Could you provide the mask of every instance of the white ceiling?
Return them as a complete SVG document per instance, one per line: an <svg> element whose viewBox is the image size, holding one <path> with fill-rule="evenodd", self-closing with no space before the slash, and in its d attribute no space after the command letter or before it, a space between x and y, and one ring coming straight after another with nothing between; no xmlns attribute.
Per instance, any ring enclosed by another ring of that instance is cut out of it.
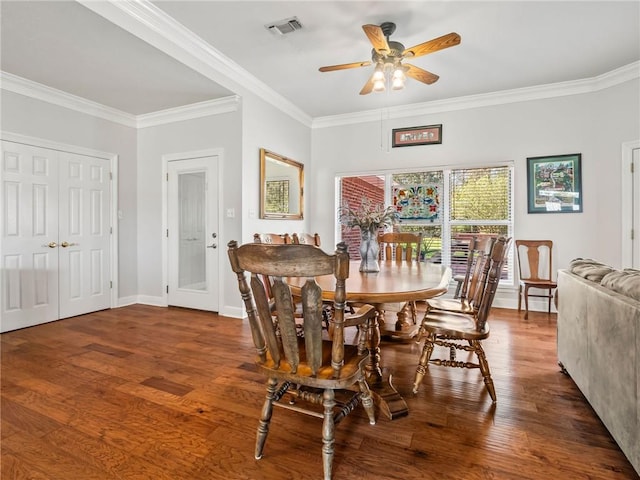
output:
<svg viewBox="0 0 640 480"><path fill-rule="evenodd" d="M313 118L523 88L596 77L640 60L640 1L496 1L290 1L199 1L157 1L146 5L156 15L166 13L230 60L229 64L241 76L251 75ZM75 1L1 1L1 70L134 115L138 115L232 95L232 91L215 83L205 67L197 72L180 62L172 51L163 52ZM361 27L365 24L379 24L385 21L396 22L397 30L390 38L409 47L454 31L462 37L461 45L411 60L412 64L440 75L439 81L431 86L409 79L405 90L360 96L359 92L372 72L372 67L320 73L320 66L370 60L371 46ZM296 15L304 29L282 37L269 32L264 26Z"/></svg>

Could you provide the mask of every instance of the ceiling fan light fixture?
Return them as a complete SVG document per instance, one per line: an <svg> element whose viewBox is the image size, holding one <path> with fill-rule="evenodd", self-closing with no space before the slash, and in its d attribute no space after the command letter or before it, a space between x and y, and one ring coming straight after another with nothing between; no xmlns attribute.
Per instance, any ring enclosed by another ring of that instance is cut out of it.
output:
<svg viewBox="0 0 640 480"><path fill-rule="evenodd" d="M372 78L373 78L374 83L376 81L382 80L384 83L384 78L385 76L384 71L382 66L378 64L376 67Z"/></svg>
<svg viewBox="0 0 640 480"><path fill-rule="evenodd" d="M403 80L407 77L405 77L404 69L400 66L397 66L393 72L392 77L395 81L395 79L399 79Z"/></svg>
<svg viewBox="0 0 640 480"><path fill-rule="evenodd" d="M391 22L384 22L380 25L367 24L362 27L372 46L371 55L371 61L358 62L320 67L319 71L324 72L368 66L374 64L375 70L360 91L360 95L367 95L373 91L378 92L385 91L385 84L389 83L392 90L402 90L408 77L429 85L437 81L439 76L414 65L402 65L402 60L406 58L415 58L458 45L461 41L460 35L453 32L408 48L399 42L390 40L389 36L395 31L395 24Z"/></svg>
<svg viewBox="0 0 640 480"><path fill-rule="evenodd" d="M394 77L392 80L392 89L395 90L401 90L404 88L405 84L405 79L402 77Z"/></svg>
<svg viewBox="0 0 640 480"><path fill-rule="evenodd" d="M383 75L381 79L374 80L373 87L373 91L377 92L381 92L385 90L385 80Z"/></svg>
<svg viewBox="0 0 640 480"><path fill-rule="evenodd" d="M396 64L393 71L391 78L392 90L400 90L404 88L405 84L406 77L404 68L401 64Z"/></svg>

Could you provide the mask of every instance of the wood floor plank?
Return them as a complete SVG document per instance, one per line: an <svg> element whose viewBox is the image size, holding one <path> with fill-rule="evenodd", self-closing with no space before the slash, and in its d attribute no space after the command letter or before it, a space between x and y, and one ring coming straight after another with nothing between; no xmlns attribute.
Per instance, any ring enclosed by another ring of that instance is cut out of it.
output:
<svg viewBox="0 0 640 480"><path fill-rule="evenodd" d="M93 467L75 455L71 455L46 440L21 433L10 436L3 441L3 451L11 452L16 457L21 459L25 464L35 466L47 475L47 478L54 480L80 479L87 480L106 480L111 477L107 472Z"/></svg>
<svg viewBox="0 0 640 480"><path fill-rule="evenodd" d="M1 479L63 480L254 480L319 478L322 468L322 421L276 408L262 460L254 460L255 433L265 394L265 380L254 370L252 337L246 321L185 309L132 305L46 324L0 335L2 460L0 474ZM382 345L382 363L393 371L393 383L408 403L410 415L391 421L377 412L377 424L372 426L360 407L337 427L334 479L365 480L461 480L636 480L640 479L571 379L559 371L556 356L556 316L532 312L527 320L513 310L494 309L490 319L492 334L484 344L495 384L499 403L492 404L478 371L431 366L417 394L412 394L412 383L421 346L411 342L385 341Z"/></svg>

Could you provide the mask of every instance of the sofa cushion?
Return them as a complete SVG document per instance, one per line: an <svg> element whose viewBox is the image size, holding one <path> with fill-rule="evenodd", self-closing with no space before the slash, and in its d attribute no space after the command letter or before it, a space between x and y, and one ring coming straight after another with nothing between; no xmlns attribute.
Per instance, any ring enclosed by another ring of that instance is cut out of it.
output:
<svg viewBox="0 0 640 480"><path fill-rule="evenodd" d="M591 259L576 258L570 262L569 270L573 273L588 280L600 283L604 276L614 271L614 268Z"/></svg>
<svg viewBox="0 0 640 480"><path fill-rule="evenodd" d="M620 271L613 271L604 276L601 282L601 285L616 292L634 299L640 301L640 270L628 269Z"/></svg>

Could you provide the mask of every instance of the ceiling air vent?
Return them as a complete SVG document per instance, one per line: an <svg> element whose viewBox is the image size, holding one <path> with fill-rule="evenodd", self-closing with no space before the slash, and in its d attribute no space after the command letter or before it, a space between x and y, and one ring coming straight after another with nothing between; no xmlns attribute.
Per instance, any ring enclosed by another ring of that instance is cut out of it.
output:
<svg viewBox="0 0 640 480"><path fill-rule="evenodd" d="M298 30L302 29L302 25L299 20L295 17L290 18L268 24L264 26L274 34L283 35L288 34Z"/></svg>

